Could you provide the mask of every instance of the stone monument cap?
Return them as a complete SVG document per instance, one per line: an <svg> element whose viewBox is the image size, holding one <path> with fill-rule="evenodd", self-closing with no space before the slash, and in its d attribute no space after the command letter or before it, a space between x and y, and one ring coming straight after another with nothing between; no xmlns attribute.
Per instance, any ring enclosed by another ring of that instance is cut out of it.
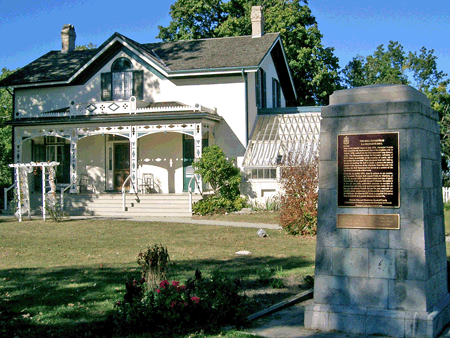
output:
<svg viewBox="0 0 450 338"><path fill-rule="evenodd" d="M352 89L335 91L330 97L330 101L329 105L351 104L364 103L402 101L418 101L426 106L430 107L430 102L427 96L409 85L387 84L379 84L375 85L372 85L354 88Z"/></svg>

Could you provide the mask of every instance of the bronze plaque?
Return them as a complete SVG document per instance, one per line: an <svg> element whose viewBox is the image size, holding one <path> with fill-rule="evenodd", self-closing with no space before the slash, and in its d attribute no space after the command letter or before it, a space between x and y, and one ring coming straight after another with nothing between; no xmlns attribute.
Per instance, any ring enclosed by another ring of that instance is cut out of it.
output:
<svg viewBox="0 0 450 338"><path fill-rule="evenodd" d="M400 228L399 218L399 214L387 214L371 215L349 214L338 214L337 223L337 228L364 229L379 229L395 230Z"/></svg>
<svg viewBox="0 0 450 338"><path fill-rule="evenodd" d="M399 132L395 133L361 134L338 135L338 207L391 207L395 208L400 206L399 183Z"/></svg>

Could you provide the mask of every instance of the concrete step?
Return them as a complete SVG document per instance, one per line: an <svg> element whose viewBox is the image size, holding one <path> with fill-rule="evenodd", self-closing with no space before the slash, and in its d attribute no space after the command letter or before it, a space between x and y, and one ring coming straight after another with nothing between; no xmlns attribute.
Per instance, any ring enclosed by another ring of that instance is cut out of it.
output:
<svg viewBox="0 0 450 338"><path fill-rule="evenodd" d="M113 217L123 217L130 216L134 217L155 216L192 217L189 208L189 194L161 194L139 195L139 200L138 202L135 194L126 194L126 212L123 211L123 199L122 194L115 193L111 194L64 194L64 211L73 216L90 215ZM30 199L32 214L37 215L42 213L42 194L32 194ZM192 201L195 202L201 199L201 195L192 195ZM58 194L58 200L60 195Z"/></svg>

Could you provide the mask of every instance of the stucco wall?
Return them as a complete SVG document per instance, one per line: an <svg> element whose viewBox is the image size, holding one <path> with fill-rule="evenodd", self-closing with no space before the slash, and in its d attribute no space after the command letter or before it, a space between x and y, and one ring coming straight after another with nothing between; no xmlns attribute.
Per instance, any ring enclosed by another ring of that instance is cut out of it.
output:
<svg viewBox="0 0 450 338"><path fill-rule="evenodd" d="M145 136L139 139L138 168L138 176L141 177L145 173L149 173L154 174L155 192L164 193L181 193L183 188L183 162L182 139L182 134L176 133L158 133Z"/></svg>
<svg viewBox="0 0 450 338"><path fill-rule="evenodd" d="M88 175L88 191L93 192L103 192L105 189L105 136L98 135L81 138L77 144L77 175Z"/></svg>

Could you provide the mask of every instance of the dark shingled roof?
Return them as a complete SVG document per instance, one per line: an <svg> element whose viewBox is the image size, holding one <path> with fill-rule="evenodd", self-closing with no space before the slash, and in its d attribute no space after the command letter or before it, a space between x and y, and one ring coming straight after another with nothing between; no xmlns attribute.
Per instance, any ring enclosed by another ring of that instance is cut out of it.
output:
<svg viewBox="0 0 450 338"><path fill-rule="evenodd" d="M151 43L142 45L147 51L152 52L158 56L170 71L180 71L202 69L216 69L234 67L247 67L258 66L278 37L279 33L268 33L259 38L253 38L249 36L228 37L222 38L191 40L186 40L174 42L160 43Z"/></svg>
<svg viewBox="0 0 450 338"><path fill-rule="evenodd" d="M0 81L0 87L8 86L34 84L42 84L54 82L67 81L74 75L114 38L118 37L152 59L170 74L186 71L201 70L217 70L225 68L257 67L280 35L276 33L268 33L259 38L254 38L246 36L192 40L186 40L174 42L167 42L140 44L120 34L116 33L97 49L78 51L73 51L66 54L54 50L48 53ZM103 63L105 57L100 57Z"/></svg>

